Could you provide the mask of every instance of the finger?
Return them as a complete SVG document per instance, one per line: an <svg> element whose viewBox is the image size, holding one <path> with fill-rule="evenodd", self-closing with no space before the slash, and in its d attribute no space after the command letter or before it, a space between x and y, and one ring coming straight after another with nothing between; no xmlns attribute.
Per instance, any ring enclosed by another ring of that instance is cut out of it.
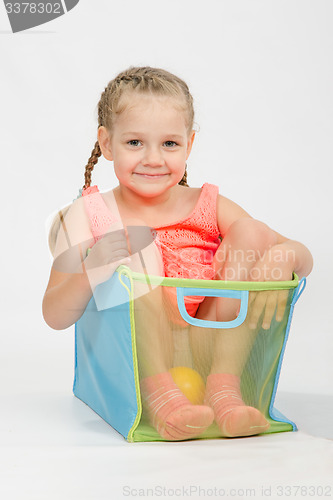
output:
<svg viewBox="0 0 333 500"><path fill-rule="evenodd" d="M262 328L266 330L270 329L271 323L271 322L273 318L277 303L277 294L275 291L271 291L267 293L267 299L265 307L265 311L263 320L262 324Z"/></svg>
<svg viewBox="0 0 333 500"><path fill-rule="evenodd" d="M127 251L129 254L129 249L126 240L122 240L114 241L111 240L106 242L107 246L108 244L108 249L111 253L112 252L123 249Z"/></svg>
<svg viewBox="0 0 333 500"><path fill-rule="evenodd" d="M94 253L94 249L90 252L88 256L85 260L85 265L86 269L92 269L101 267L106 266L121 259L129 257L129 253L127 248L120 248L116 250L105 251L105 246L101 250Z"/></svg>
<svg viewBox="0 0 333 500"><path fill-rule="evenodd" d="M139 252L150 245L154 241L154 237L151 228L147 226L142 225L134 226L127 226L127 236L129 244L130 249L132 254Z"/></svg>
<svg viewBox="0 0 333 500"><path fill-rule="evenodd" d="M276 317L276 321L281 322L284 316L287 304L288 298L288 291L286 290L281 290L278 295L278 299Z"/></svg>
<svg viewBox="0 0 333 500"><path fill-rule="evenodd" d="M267 292L257 292L257 296L255 300L253 301L250 313L249 320L249 325L250 329L255 329L257 326L260 317L264 309L267 298Z"/></svg>
<svg viewBox="0 0 333 500"><path fill-rule="evenodd" d="M107 255L117 250L123 249L128 251L128 247L126 239L120 240L122 239L116 240L111 237L105 237L101 239L94 245L94 253L107 254Z"/></svg>
<svg viewBox="0 0 333 500"><path fill-rule="evenodd" d="M127 249L119 249L114 251L113 251L111 255L109 256L108 263L117 262L115 261L121 260L119 259L129 258L129 254L130 255Z"/></svg>
<svg viewBox="0 0 333 500"><path fill-rule="evenodd" d="M110 242L118 242L118 241L122 242L126 242L127 245L127 240L126 231L124 230L120 230L118 231L110 232L105 234L99 241Z"/></svg>

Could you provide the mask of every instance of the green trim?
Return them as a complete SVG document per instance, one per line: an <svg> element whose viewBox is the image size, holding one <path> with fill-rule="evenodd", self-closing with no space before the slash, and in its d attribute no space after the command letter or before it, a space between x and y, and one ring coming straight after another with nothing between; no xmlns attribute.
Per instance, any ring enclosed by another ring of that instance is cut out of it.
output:
<svg viewBox="0 0 333 500"><path fill-rule="evenodd" d="M296 288L299 283L299 279L295 272L293 274L293 279L289 281L274 281L260 282L238 281L208 280L186 279L182 279L149 275L149 280L152 285L157 285L175 287L191 288L224 289L256 291L275 290ZM121 273L126 271L126 276L131 276L132 280L147 284L147 275L142 273L133 272L127 266L120 266L116 271Z"/></svg>
<svg viewBox="0 0 333 500"><path fill-rule="evenodd" d="M134 377L137 405L138 410L136 417L132 426L127 436L127 442L134 442L133 435L140 422L142 413L142 409L140 389L138 367L136 344L135 324L134 315L133 283L133 281L130 269L122 265L122 269L118 268L119 276L119 280L126 289L129 295L130 318L131 332L132 350L132 354ZM122 280L121 277L124 275L129 279L131 284L130 289L127 286Z"/></svg>
<svg viewBox="0 0 333 500"><path fill-rule="evenodd" d="M134 442L167 442L173 443L172 441L168 441L157 433L158 432L146 421L141 421L135 433ZM184 442L216 439L229 441L232 439L239 439L237 438L231 438L223 436L216 423L214 422L203 434L191 439L181 441L179 442ZM266 415L264 416L270 424L269 429L259 434L259 436L261 435L293 431L293 427L290 423L273 420L270 416Z"/></svg>

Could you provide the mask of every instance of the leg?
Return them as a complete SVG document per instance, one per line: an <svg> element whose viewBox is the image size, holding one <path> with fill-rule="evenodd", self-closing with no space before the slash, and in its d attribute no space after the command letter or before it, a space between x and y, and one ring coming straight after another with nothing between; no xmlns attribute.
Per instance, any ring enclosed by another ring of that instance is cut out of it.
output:
<svg viewBox="0 0 333 500"><path fill-rule="evenodd" d="M199 435L214 421L213 411L208 406L195 406L190 403L174 382L168 369L172 367L174 354L173 337L170 321L165 310L165 298L161 286L151 286L149 279L141 284L136 283L135 304L135 318L141 392L143 405L150 421L162 437L168 440L179 440L190 439ZM131 269L148 275L163 276L163 267L159 252L155 244L151 243L147 248L142 251L142 255L133 255Z"/></svg>
<svg viewBox="0 0 333 500"><path fill-rule="evenodd" d="M162 437L168 440L181 440L194 438L202 433L214 421L214 413L208 406L192 405L176 385L168 369L172 367L174 355L173 342L173 333L171 329L170 321L165 312L161 286L146 295L135 300L140 303L140 307L136 306L136 330L138 330L137 341L140 377L140 383L143 405L150 421Z"/></svg>
<svg viewBox="0 0 333 500"><path fill-rule="evenodd" d="M240 378L256 336L256 330L249 329L247 318L244 323L237 328L221 330L216 330L210 373L207 378L206 395L206 402L214 409L216 421L224 435L232 437L256 434L268 428L268 423L261 413L254 408L246 406L242 399L240 388ZM232 225L216 254L214 262L216 279L245 281L250 279L251 270L255 264L276 241L275 233L262 223L251 219L241 219ZM236 317L239 305L235 300L220 298L206 298L204 302L200 307L197 316L202 319L209 319L215 321L230 321Z"/></svg>
<svg viewBox="0 0 333 500"><path fill-rule="evenodd" d="M128 243L131 255L131 261L129 266L133 272L144 274L146 278L144 282L135 282L134 295L134 307L140 378L167 371L171 365L172 353L172 340L169 325L163 307L162 288L158 285L151 285L149 276L160 276L162 281L164 275L163 262L160 254L153 240L150 229L137 219L126 219Z"/></svg>

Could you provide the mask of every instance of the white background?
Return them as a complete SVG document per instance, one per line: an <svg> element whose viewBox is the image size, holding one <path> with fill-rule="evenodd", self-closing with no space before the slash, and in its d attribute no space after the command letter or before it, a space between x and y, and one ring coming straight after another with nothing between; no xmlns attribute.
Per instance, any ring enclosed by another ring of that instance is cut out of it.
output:
<svg viewBox="0 0 333 500"><path fill-rule="evenodd" d="M54 332L42 321L41 304L51 264L46 238L47 221L50 215L75 198L83 182L84 167L96 140L97 103L105 85L121 70L131 65L151 65L166 68L185 79L195 99L196 123L200 128L188 165L190 186L200 186L206 181L220 185L220 192L238 203L252 215L283 234L306 244L313 253L315 264L305 292L297 305L280 381L281 389L304 392L333 393L332 264L332 164L333 110L332 87L333 81L333 35L332 31L333 5L331 1L187 1L169 0L165 3L147 0L123 2L81 0L72 11L52 22L25 32L12 34L4 10L0 5L1 117L0 123L2 178L1 210L2 216L1 252L2 256L0 382L2 391L60 391L70 386L73 368L73 327L65 332ZM111 163L100 159L92 179L102 190L116 185Z"/></svg>
<svg viewBox="0 0 333 500"><path fill-rule="evenodd" d="M251 214L283 234L306 244L313 253L315 264L306 289L296 308L281 375L279 389L287 392L333 394L332 267L332 164L333 108L332 95L333 73L333 3L329 0L229 0L187 0L95 1L81 0L73 10L54 21L22 33L12 34L4 7L0 4L0 42L1 84L0 101L1 175L1 281L0 396L34 397L42 393L60 397L71 394L73 371L73 328L55 333L42 321L41 304L51 264L46 235L49 216L76 197L83 182L84 167L96 140L97 102L106 84L120 71L131 65L161 66L186 80L195 99L196 123L200 128L188 165L189 184L200 187L204 182L218 183L221 193L237 202ZM100 159L92 179L103 189L114 187L116 182L110 163Z"/></svg>

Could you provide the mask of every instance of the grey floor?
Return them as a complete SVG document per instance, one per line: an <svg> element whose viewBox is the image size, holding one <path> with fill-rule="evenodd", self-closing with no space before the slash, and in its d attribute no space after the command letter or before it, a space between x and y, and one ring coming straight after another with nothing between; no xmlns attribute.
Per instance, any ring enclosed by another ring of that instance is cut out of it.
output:
<svg viewBox="0 0 333 500"><path fill-rule="evenodd" d="M182 498L201 499L205 497L222 498L261 498L268 495L270 499L286 498L302 491L302 498L311 497L333 496L333 396L326 396L282 393L278 395L275 406L286 416L297 423L299 431L271 434L247 438L192 441L177 443L129 443L91 410L69 392L62 394L37 393L33 394L8 394L1 397L0 426L0 500L120 500L126 498Z"/></svg>
<svg viewBox="0 0 333 500"><path fill-rule="evenodd" d="M275 406L286 416L297 424L298 429L311 435L314 436L333 440L333 395L298 394L288 393L280 393L276 399ZM333 468L332 473L333 476Z"/></svg>

